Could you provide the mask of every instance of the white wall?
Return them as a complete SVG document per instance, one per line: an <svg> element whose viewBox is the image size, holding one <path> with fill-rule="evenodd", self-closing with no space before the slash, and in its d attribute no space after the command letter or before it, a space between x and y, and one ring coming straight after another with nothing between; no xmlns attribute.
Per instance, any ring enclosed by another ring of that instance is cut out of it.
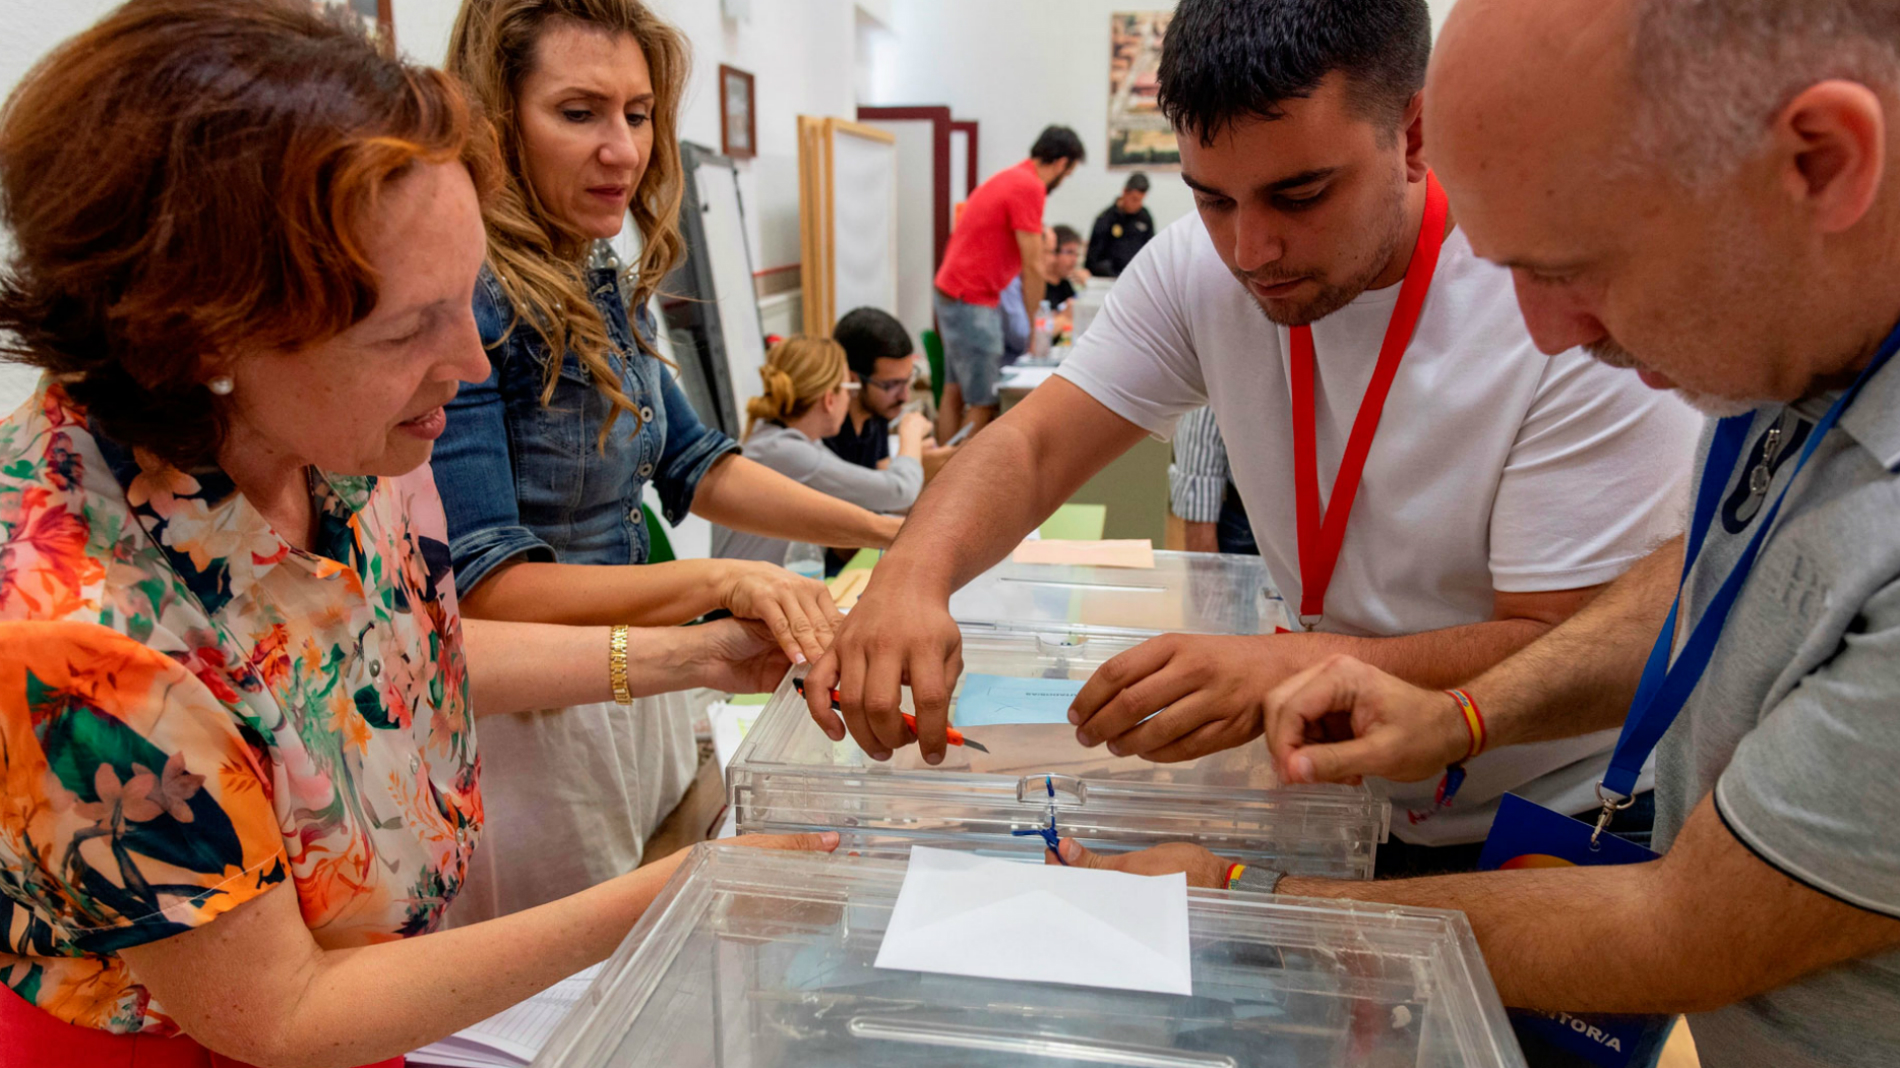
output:
<svg viewBox="0 0 1900 1068"><path fill-rule="evenodd" d="M1095 217L1119 195L1127 173L1106 169L1110 15L1117 11L1170 8L1170 0L1059 0L1032 4L1009 0L892 0L892 44L873 52L872 105L948 104L957 118L979 121L979 179L1021 161L1044 126L1068 125L1080 133L1089 158L1051 197L1044 218L1050 223L1066 223L1087 235ZM1191 196L1172 174L1155 173L1147 205L1162 226L1192 209Z"/></svg>
<svg viewBox="0 0 1900 1068"><path fill-rule="evenodd" d="M892 0L891 38L871 50L868 105L949 104L958 118L980 121L979 171L982 179L1023 159L1041 129L1050 124L1071 125L1082 137L1090 159L1051 196L1045 217L1049 223L1067 223L1087 235L1094 219L1120 192L1128 172L1107 170L1109 21L1115 11L1170 9L1173 0L931 0ZM1161 227L1192 210L1192 197L1173 172L1154 172L1147 206ZM1435 26L1441 23L1454 0L1430 0Z"/></svg>
<svg viewBox="0 0 1900 1068"><path fill-rule="evenodd" d="M33 64L62 41L84 29L117 4L117 0L0 0L0 26L5 28L6 45L0 49L0 97L9 96ZM14 409L29 396L37 380L38 372L10 363L0 362L0 418ZM0 231L0 256L10 256L11 247L4 231Z"/></svg>

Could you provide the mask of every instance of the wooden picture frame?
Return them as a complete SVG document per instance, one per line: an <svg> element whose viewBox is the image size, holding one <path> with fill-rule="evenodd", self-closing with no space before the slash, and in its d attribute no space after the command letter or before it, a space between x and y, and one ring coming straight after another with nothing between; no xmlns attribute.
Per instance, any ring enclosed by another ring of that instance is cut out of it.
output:
<svg viewBox="0 0 1900 1068"><path fill-rule="evenodd" d="M718 69L720 103L721 153L733 159L753 159L757 155L755 78L751 73L721 63Z"/></svg>
<svg viewBox="0 0 1900 1068"><path fill-rule="evenodd" d="M312 0L312 6L327 14L340 14L361 24L366 32L389 54L393 55L395 51L395 38L393 14L393 0Z"/></svg>
<svg viewBox="0 0 1900 1068"><path fill-rule="evenodd" d="M855 113L859 122L922 121L932 123L933 233L933 268L941 265L951 230L950 131L955 124L948 106L870 106L860 105Z"/></svg>
<svg viewBox="0 0 1900 1068"><path fill-rule="evenodd" d="M1180 170L1180 155L1173 126L1161 112L1158 97L1158 67L1165 37L1173 17L1172 10L1119 11L1111 14L1107 164L1108 170Z"/></svg>
<svg viewBox="0 0 1900 1068"><path fill-rule="evenodd" d="M829 337L838 313L837 269L837 154L834 146L841 135L864 143L895 147L896 135L861 123L830 117L798 116L801 226L803 333L813 337ZM895 201L893 192L890 223L891 253L894 261L896 234Z"/></svg>

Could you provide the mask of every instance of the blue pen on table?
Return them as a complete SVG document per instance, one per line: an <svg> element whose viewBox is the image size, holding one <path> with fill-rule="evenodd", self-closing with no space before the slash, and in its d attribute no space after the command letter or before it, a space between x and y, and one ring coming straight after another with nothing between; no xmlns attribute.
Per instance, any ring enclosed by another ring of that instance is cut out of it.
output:
<svg viewBox="0 0 1900 1068"><path fill-rule="evenodd" d="M1061 866L1069 866L1061 856L1059 850L1060 838L1056 820L1055 794L1052 776L1045 776L1045 783L1050 799L1047 812L1049 825L1045 828L1035 828L1011 831L1011 836L1037 836L1043 838L1047 848Z"/></svg>

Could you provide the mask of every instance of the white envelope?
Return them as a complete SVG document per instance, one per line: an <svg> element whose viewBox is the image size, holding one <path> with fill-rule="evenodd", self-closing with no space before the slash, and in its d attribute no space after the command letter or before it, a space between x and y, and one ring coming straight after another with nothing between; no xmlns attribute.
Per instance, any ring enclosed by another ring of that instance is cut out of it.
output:
<svg viewBox="0 0 1900 1068"><path fill-rule="evenodd" d="M876 961L880 968L1187 995L1192 993L1185 875L1146 877L1115 872L1024 863L920 846L912 849L909 867Z"/></svg>

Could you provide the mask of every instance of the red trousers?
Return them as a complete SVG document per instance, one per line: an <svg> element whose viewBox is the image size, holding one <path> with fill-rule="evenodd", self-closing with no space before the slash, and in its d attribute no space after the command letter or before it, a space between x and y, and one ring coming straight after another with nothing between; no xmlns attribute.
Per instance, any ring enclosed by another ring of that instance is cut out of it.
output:
<svg viewBox="0 0 1900 1068"><path fill-rule="evenodd" d="M66 1023L30 1004L9 989L0 986L0 1050L7 1051L0 1058L7 1068L252 1068L244 1064L211 1052L188 1037L155 1037L113 1034ZM403 1068L405 1058L399 1057L365 1068Z"/></svg>

